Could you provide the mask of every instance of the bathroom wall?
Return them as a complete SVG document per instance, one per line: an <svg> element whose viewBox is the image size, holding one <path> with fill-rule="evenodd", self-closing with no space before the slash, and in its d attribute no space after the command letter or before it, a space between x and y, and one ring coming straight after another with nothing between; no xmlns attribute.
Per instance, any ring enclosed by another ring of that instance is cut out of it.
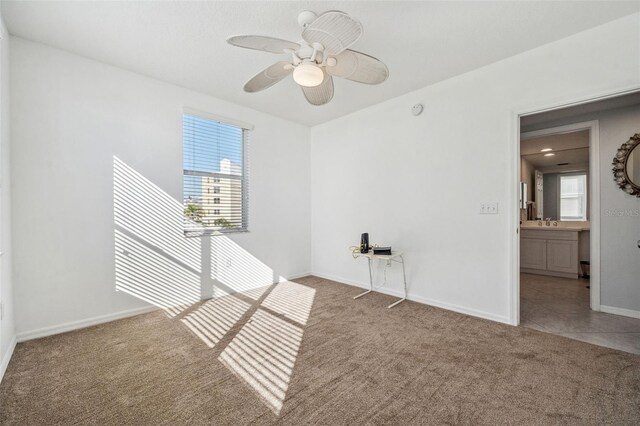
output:
<svg viewBox="0 0 640 426"><path fill-rule="evenodd" d="M558 183L559 175L556 173L548 173L543 175L543 212L544 210L543 218L550 218L554 220L559 220L558 213L559 209L558 202L559 193L558 192Z"/></svg>
<svg viewBox="0 0 640 426"><path fill-rule="evenodd" d="M527 201L535 201L534 198L535 191L534 190L535 183L534 172L534 166L527 160L523 157L521 157L521 181L527 184Z"/></svg>

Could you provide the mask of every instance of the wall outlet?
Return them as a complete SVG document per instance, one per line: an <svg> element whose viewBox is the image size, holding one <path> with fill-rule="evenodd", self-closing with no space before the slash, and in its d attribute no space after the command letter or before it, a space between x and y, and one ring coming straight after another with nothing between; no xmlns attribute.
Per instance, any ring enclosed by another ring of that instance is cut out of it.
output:
<svg viewBox="0 0 640 426"><path fill-rule="evenodd" d="M482 202L480 205L480 214L498 214L498 203L496 202Z"/></svg>

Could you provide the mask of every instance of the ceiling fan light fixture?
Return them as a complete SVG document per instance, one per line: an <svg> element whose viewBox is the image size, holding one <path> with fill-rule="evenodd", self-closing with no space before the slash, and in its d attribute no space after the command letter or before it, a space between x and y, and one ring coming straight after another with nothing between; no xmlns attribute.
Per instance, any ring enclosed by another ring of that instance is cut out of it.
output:
<svg viewBox="0 0 640 426"><path fill-rule="evenodd" d="M296 83L302 86L307 87L315 87L319 85L323 82L324 78L324 74L321 68L313 64L309 63L302 63L295 68L293 72L293 78Z"/></svg>

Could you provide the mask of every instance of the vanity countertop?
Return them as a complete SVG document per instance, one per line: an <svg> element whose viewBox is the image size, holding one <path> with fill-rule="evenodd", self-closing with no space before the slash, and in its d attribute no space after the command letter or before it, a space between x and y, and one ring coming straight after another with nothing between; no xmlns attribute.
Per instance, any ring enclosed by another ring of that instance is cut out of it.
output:
<svg viewBox="0 0 640 426"><path fill-rule="evenodd" d="M589 231L591 226L587 224L582 226L560 226L562 225L556 226L548 226L543 222L543 226L533 225L521 225L520 230L531 230L554 231L572 231L576 232L585 231Z"/></svg>

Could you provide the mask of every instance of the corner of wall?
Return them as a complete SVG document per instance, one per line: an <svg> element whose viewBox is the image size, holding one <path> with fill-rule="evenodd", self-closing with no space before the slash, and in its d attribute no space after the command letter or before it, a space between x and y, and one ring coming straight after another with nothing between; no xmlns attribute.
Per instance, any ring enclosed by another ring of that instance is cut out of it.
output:
<svg viewBox="0 0 640 426"><path fill-rule="evenodd" d="M8 365L16 345L16 338L13 307L13 290L11 256L12 249L11 240L11 187L10 182L11 176L10 159L11 155L10 142L10 97L9 74L9 48L10 38L0 11L0 207L0 301L2 305L2 318L0 322L0 382Z"/></svg>
<svg viewBox="0 0 640 426"><path fill-rule="evenodd" d="M0 383L1 383L5 373L14 351L15 347L17 343L17 339L15 334L10 341L8 347L4 352L1 359L0 364Z"/></svg>

